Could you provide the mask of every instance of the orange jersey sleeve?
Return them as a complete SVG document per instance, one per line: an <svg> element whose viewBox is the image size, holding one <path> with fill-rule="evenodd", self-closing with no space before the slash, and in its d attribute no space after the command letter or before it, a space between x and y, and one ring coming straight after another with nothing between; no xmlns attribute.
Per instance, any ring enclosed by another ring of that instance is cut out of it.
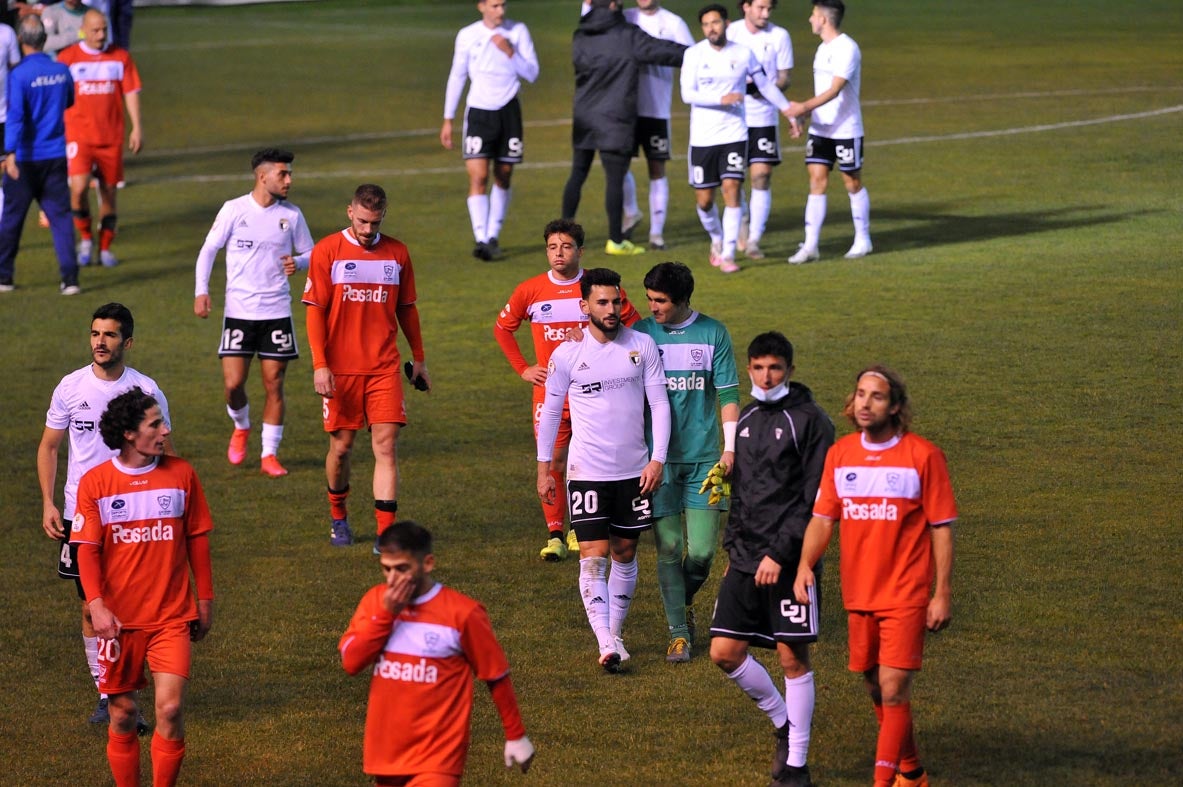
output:
<svg viewBox="0 0 1183 787"><path fill-rule="evenodd" d="M68 66L75 84L75 103L65 112L66 139L98 146L122 145L125 132L124 107L124 95L142 90L140 75L129 52L112 44L97 53L79 42L58 52L57 60Z"/></svg>

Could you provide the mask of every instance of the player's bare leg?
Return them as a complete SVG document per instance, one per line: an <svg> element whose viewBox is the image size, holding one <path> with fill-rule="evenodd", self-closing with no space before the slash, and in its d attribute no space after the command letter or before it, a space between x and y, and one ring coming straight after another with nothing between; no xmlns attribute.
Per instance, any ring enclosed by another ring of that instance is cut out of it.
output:
<svg viewBox="0 0 1183 787"><path fill-rule="evenodd" d="M116 786L139 785L140 755L140 745L136 730L136 720L138 713L138 692L130 692L111 695L109 699L110 724L108 730L107 757Z"/></svg>
<svg viewBox="0 0 1183 787"><path fill-rule="evenodd" d="M489 230L490 199L487 192L490 169L490 160L486 158L474 158L464 160L469 182L467 205L476 246L472 253L475 258L487 261L493 258L488 246Z"/></svg>
<svg viewBox="0 0 1183 787"><path fill-rule="evenodd" d="M175 785L185 753L185 737L183 717L184 699L188 681L179 675L164 673L153 674L155 695L156 731L152 739L151 748L154 787L161 785L168 787Z"/></svg>
<svg viewBox="0 0 1183 787"><path fill-rule="evenodd" d="M74 217L74 225L79 234L80 240L78 251L78 265L83 266L90 264L93 258L93 228L91 218L89 200L89 187L91 179L89 175L73 175L69 177L70 207Z"/></svg>
<svg viewBox="0 0 1183 787"><path fill-rule="evenodd" d="M332 521L330 543L335 546L347 546L353 543L353 535L347 520L347 507L346 503L349 489L351 458L356 430L340 429L329 433L329 446L325 462L326 477Z"/></svg>
<svg viewBox="0 0 1183 787"><path fill-rule="evenodd" d="M260 359L261 374L265 397L263 413L261 462L262 472L273 477L286 476L288 472L279 462L277 456L278 448L283 436L285 411L284 386L287 364L287 360L269 359Z"/></svg>
<svg viewBox="0 0 1183 787"><path fill-rule="evenodd" d="M397 495L399 478L397 460L397 440L401 425L396 423L371 424L371 438L374 457L373 492L375 503L376 531L379 535L387 527L395 522L397 507Z"/></svg>
<svg viewBox="0 0 1183 787"><path fill-rule="evenodd" d="M856 259L871 253L872 249L870 234L870 202L868 193L861 181L861 170L850 172L842 172L844 183L849 196L855 233L855 238L851 248L845 256L848 259Z"/></svg>
<svg viewBox="0 0 1183 787"><path fill-rule="evenodd" d="M246 388L251 358L242 356L226 356L221 359L224 381L224 394L228 415L233 422L234 428L227 451L228 462L235 465L241 464L245 459L250 427L249 405Z"/></svg>

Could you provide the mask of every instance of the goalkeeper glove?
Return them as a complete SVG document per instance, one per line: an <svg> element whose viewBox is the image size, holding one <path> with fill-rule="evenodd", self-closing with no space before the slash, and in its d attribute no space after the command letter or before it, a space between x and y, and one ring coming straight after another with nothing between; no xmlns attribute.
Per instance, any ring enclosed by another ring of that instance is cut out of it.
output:
<svg viewBox="0 0 1183 787"><path fill-rule="evenodd" d="M720 503L724 497L729 497L731 493L731 483L725 479L726 468L720 463L716 463L710 470L699 489L699 494L703 494L710 490L708 498L708 505L714 506Z"/></svg>
<svg viewBox="0 0 1183 787"><path fill-rule="evenodd" d="M506 742L504 750L504 760L507 768L513 768L516 764L520 767L522 772L526 773L529 768L535 753L535 749L528 737L524 736L518 739Z"/></svg>

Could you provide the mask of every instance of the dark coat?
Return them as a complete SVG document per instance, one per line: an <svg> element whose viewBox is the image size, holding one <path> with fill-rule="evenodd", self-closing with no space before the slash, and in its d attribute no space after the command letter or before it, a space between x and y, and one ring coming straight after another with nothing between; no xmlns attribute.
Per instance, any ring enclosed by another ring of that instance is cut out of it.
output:
<svg viewBox="0 0 1183 787"><path fill-rule="evenodd" d="M633 153L636 147L634 135L637 113L637 85L640 66L647 64L680 67L686 46L654 38L625 20L622 13L605 8L593 8L581 21L574 35L572 47L575 78L573 125L573 148Z"/></svg>

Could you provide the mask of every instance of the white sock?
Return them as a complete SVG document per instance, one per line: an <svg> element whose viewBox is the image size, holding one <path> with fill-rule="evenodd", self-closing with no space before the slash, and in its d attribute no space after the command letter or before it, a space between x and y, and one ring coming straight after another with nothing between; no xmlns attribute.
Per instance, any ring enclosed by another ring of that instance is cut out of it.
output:
<svg viewBox="0 0 1183 787"><path fill-rule="evenodd" d="M85 652L89 670L97 690L99 683L98 644L98 637L89 637L83 636Z"/></svg>
<svg viewBox="0 0 1183 787"><path fill-rule="evenodd" d="M627 171L623 183L623 212L625 216L630 215L636 215L639 211L636 181L631 171Z"/></svg>
<svg viewBox="0 0 1183 787"><path fill-rule="evenodd" d="M806 765L811 733L811 723L815 702L815 692L814 673L811 671L797 678L785 678L785 703L790 727L788 736L789 750L788 766L800 767Z"/></svg>
<svg viewBox="0 0 1183 787"><path fill-rule="evenodd" d="M749 242L757 242L764 234L771 207L771 189L761 190L752 188L749 211L750 215L749 224Z"/></svg>
<svg viewBox="0 0 1183 787"><path fill-rule="evenodd" d="M638 569L635 555L633 560L628 563L612 561L610 573L607 582L607 587L610 598L609 609L609 625L611 633L614 637L621 637L624 623L629 611L636 588Z"/></svg>
<svg viewBox="0 0 1183 787"><path fill-rule="evenodd" d="M748 654L742 664L733 672L727 674L746 694L754 700L759 708L766 713L777 729L783 727L787 719L787 715L784 698L763 666Z"/></svg>
<svg viewBox="0 0 1183 787"><path fill-rule="evenodd" d="M827 205L827 199L825 194L819 195L812 194L808 196L805 212L805 233L804 246L808 249L816 250L819 244L821 228L825 220Z"/></svg>
<svg viewBox="0 0 1183 787"><path fill-rule="evenodd" d="M723 213L723 256L734 260L740 225L742 221L742 207L725 207Z"/></svg>
<svg viewBox="0 0 1183 787"><path fill-rule="evenodd" d="M510 203L511 191L494 184L492 188L489 204L487 234L487 239L499 238L506 214Z"/></svg>
<svg viewBox="0 0 1183 787"><path fill-rule="evenodd" d="M227 413L233 422L236 429L250 429L250 422L249 411L250 407L248 402L242 409L236 410L227 405Z"/></svg>
<svg viewBox="0 0 1183 787"><path fill-rule="evenodd" d="M650 236L662 236L664 229L669 199L669 182L666 177L650 180L649 189L650 224Z"/></svg>
<svg viewBox="0 0 1183 787"><path fill-rule="evenodd" d="M595 557L580 559L579 587L588 621L601 648L614 645L609 626L609 608L608 601L609 595L607 575L609 559L605 557Z"/></svg>
<svg viewBox="0 0 1183 787"><path fill-rule="evenodd" d="M696 208L700 222L704 229L710 237L712 243L722 244L723 236L716 207L712 204L711 208L707 210L700 208Z"/></svg>
<svg viewBox="0 0 1183 787"><path fill-rule="evenodd" d="M280 443L282 439L284 428L283 424L269 424L264 422L262 426L262 449L261 456L264 457L277 454Z"/></svg>
<svg viewBox="0 0 1183 787"><path fill-rule="evenodd" d="M490 201L488 195L474 195L467 198L467 205L474 237L478 243L486 242L489 238L487 231Z"/></svg>
<svg viewBox="0 0 1183 787"><path fill-rule="evenodd" d="M853 222L855 231L855 240L870 243L870 204L868 190L864 187L857 192L849 195Z"/></svg>

